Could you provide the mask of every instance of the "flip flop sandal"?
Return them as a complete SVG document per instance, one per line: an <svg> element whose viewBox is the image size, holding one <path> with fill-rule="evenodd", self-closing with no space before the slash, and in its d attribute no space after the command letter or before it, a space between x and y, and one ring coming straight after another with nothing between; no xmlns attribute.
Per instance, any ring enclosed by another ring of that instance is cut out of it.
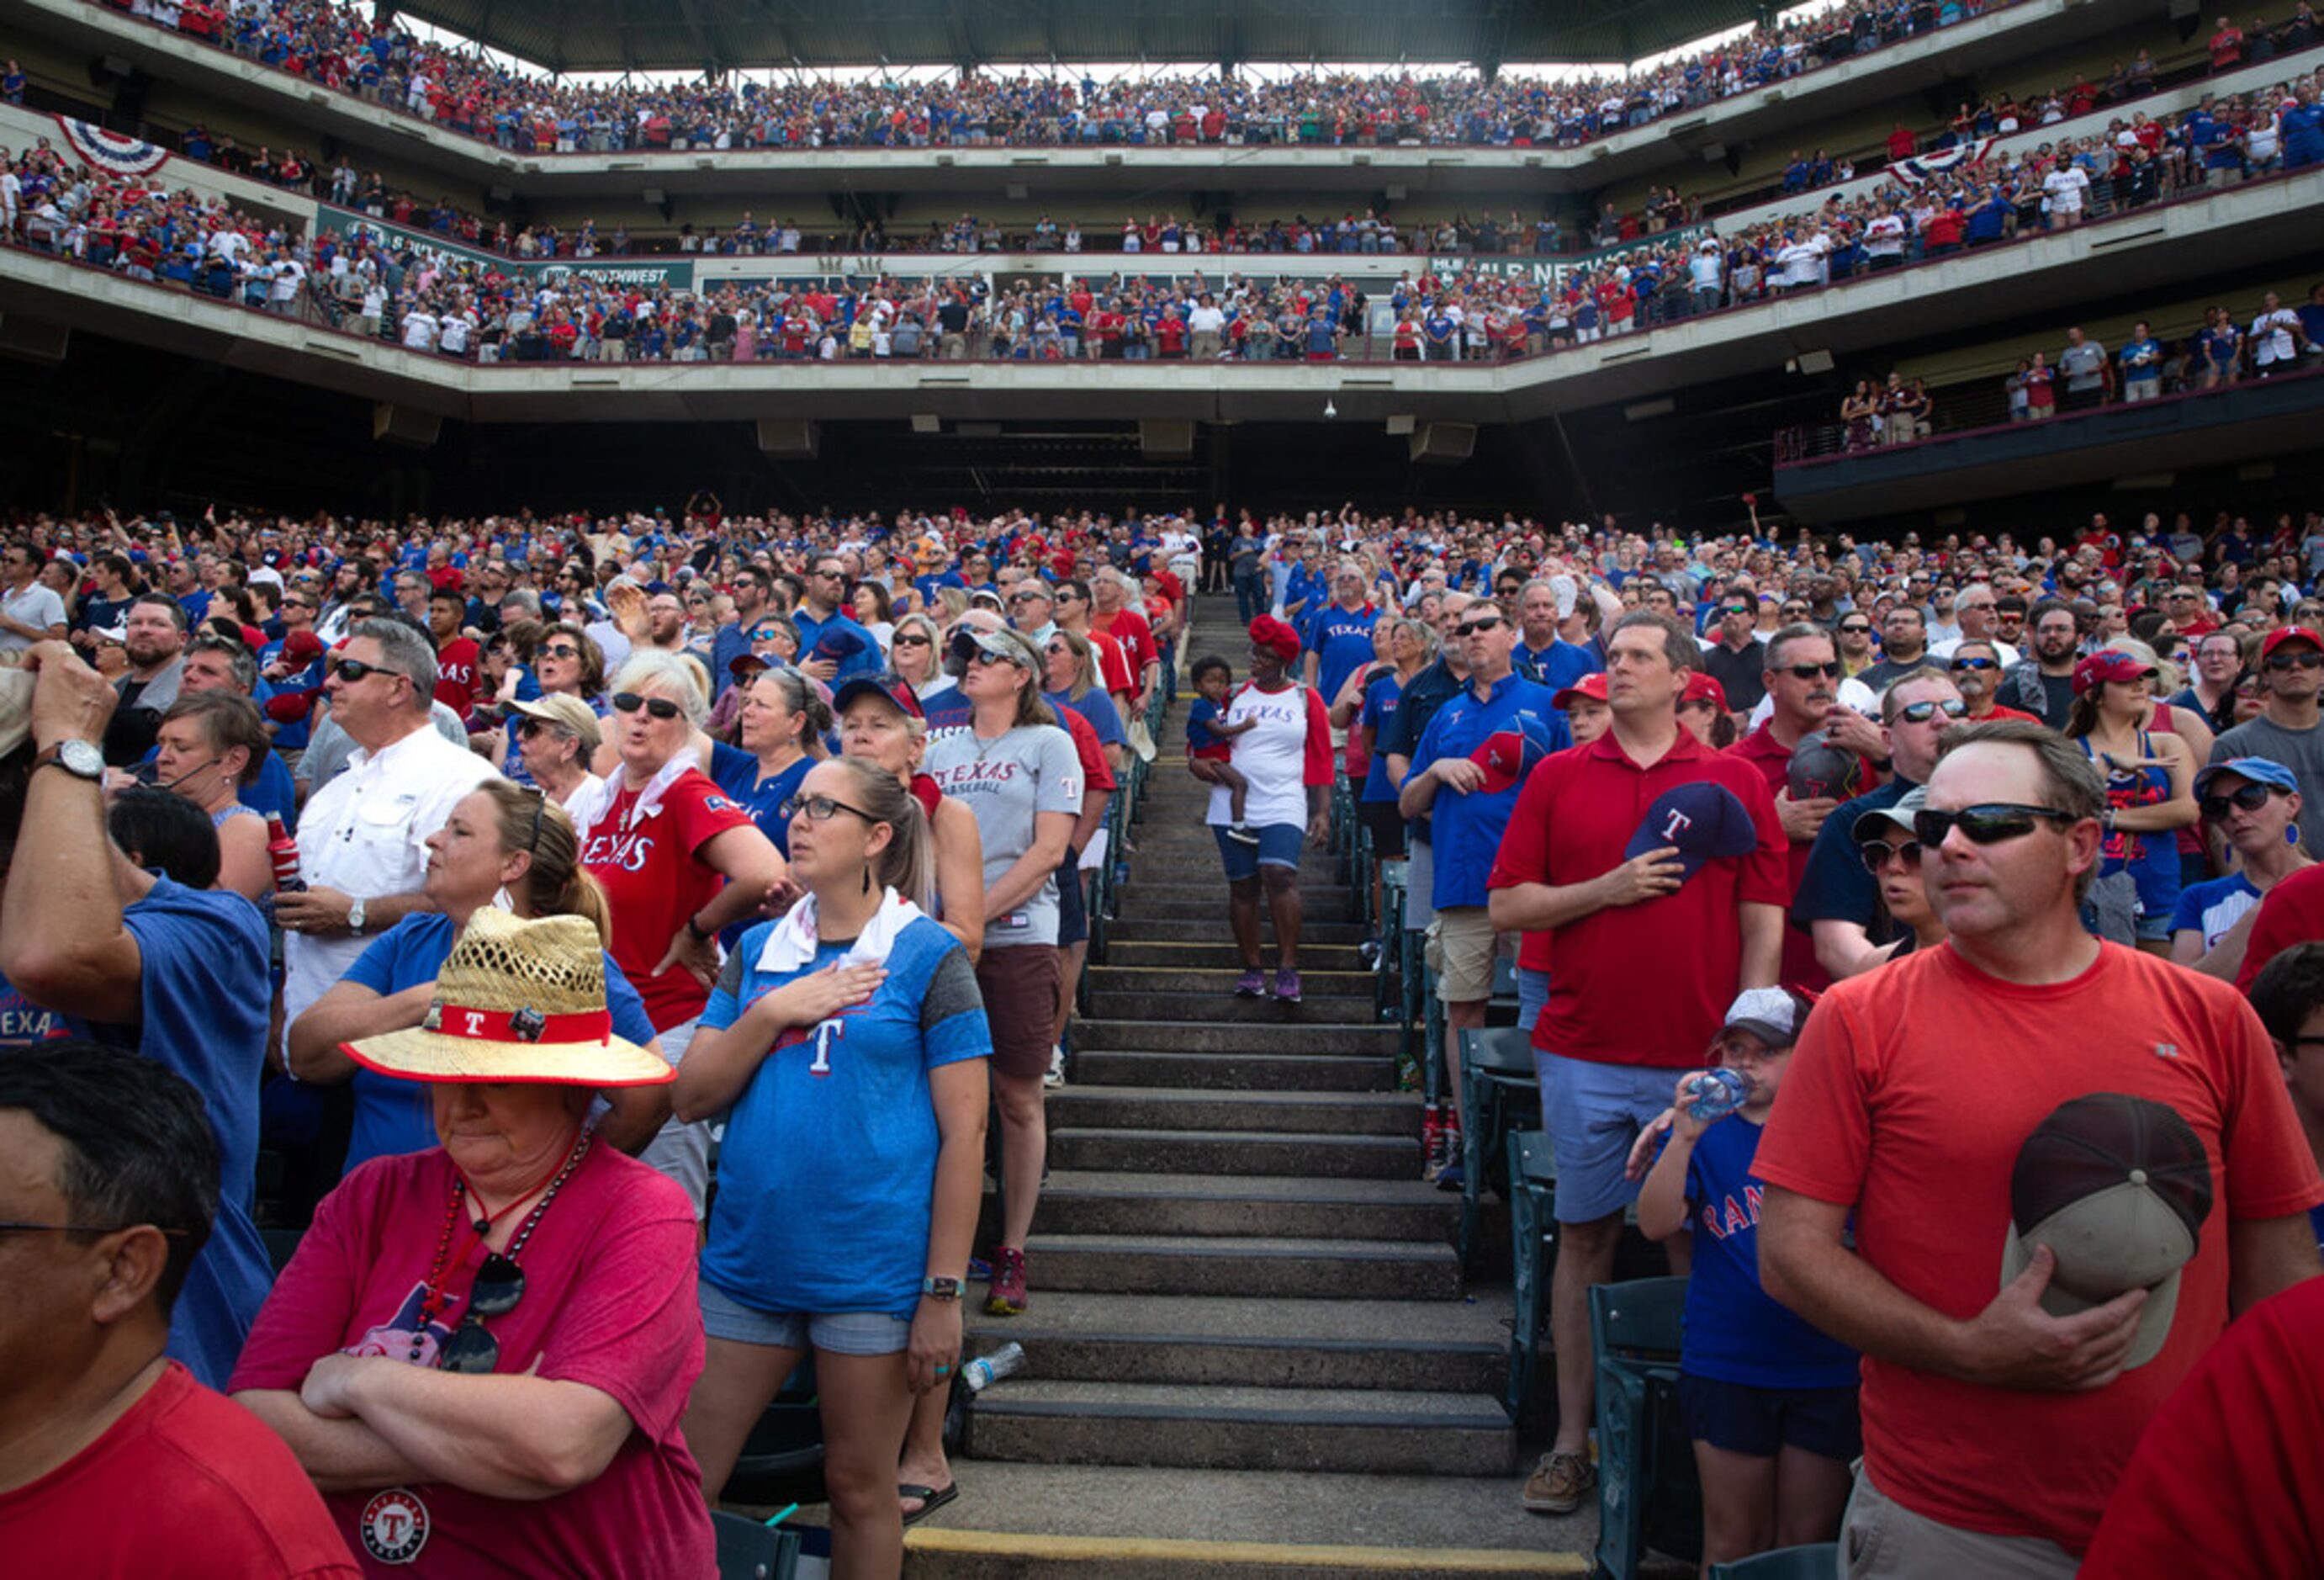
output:
<svg viewBox="0 0 2324 1580"><path fill-rule="evenodd" d="M952 1484L939 1490L918 1484L899 1483L898 1490L899 1499L921 1499L921 1507L915 1511L903 1515L901 1523L908 1528L958 1498L960 1490L956 1481Z"/></svg>

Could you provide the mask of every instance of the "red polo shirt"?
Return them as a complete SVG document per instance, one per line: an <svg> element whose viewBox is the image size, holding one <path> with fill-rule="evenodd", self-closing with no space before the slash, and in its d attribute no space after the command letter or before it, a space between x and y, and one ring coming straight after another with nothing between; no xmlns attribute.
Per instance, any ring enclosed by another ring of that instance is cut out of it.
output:
<svg viewBox="0 0 2324 1580"><path fill-rule="evenodd" d="M1791 749L1782 745L1764 725L1729 748L1727 755L1746 761L1761 774L1772 799L1787 790ZM1820 991L1832 980L1817 962L1812 933L1789 920L1790 904L1786 901L1782 983ZM1805 873L1815 842L1788 842L1788 882L1792 895L1795 897ZM1877 784L1877 777L1868 762L1862 765L1860 783L1868 790Z"/></svg>
<svg viewBox="0 0 2324 1580"><path fill-rule="evenodd" d="M1532 1038L1538 1049L1594 1061L1681 1069L1697 1067L1739 987L1740 903L1787 906L1786 842L1763 776L1751 762L1707 750L1683 727L1672 749L1650 767L1633 762L1610 731L1591 744L1554 754L1536 768L1521 791L1488 883L1495 889L1536 882L1564 887L1599 877L1625 861L1624 851L1655 799L1676 785L1705 781L1725 786L1750 810L1760 838L1753 854L1708 861L1673 894L1635 905L1608 908L1542 935L1527 934L1520 964L1551 970L1550 996ZM1536 944L1536 937L1548 938L1546 956Z"/></svg>

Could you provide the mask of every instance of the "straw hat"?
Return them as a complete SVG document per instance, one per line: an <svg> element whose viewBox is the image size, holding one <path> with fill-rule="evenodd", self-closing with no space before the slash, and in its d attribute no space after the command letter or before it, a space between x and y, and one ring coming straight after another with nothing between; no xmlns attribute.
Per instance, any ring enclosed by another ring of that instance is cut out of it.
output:
<svg viewBox="0 0 2324 1580"><path fill-rule="evenodd" d="M342 1044L342 1051L367 1068L387 1075L427 1081L518 1082L611 1087L659 1084L674 1080L675 1068L657 1055L613 1034L606 998L602 943L594 926L577 915L524 919L494 908L475 910L439 974L433 1002L421 1026Z"/></svg>

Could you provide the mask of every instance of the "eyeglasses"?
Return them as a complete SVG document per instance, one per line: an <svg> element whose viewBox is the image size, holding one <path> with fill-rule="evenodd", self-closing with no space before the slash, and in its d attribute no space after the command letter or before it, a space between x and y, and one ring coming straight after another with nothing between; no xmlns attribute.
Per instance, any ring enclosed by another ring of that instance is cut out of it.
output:
<svg viewBox="0 0 2324 1580"><path fill-rule="evenodd" d="M901 633L894 636L891 640L891 647L901 646L930 646L930 639L924 634L913 633Z"/></svg>
<svg viewBox="0 0 2324 1580"><path fill-rule="evenodd" d="M1837 678L1840 673L1840 666L1836 660L1821 663L1803 663L1781 666L1780 671L1803 680L1821 678Z"/></svg>
<svg viewBox="0 0 2324 1580"><path fill-rule="evenodd" d="M1918 840L1909 840L1898 845L1872 837L1859 842L1859 854L1868 872L1876 876L1882 875L1892 861L1899 863L1908 871L1920 865L1923 848Z"/></svg>
<svg viewBox="0 0 2324 1580"><path fill-rule="evenodd" d="M1962 718L1967 713L1966 704L1956 698L1931 699L1905 704L1899 707L1895 716L1895 721L1918 725L1923 724L1940 714L1949 719Z"/></svg>
<svg viewBox="0 0 2324 1580"><path fill-rule="evenodd" d="M1503 625L1505 622L1499 615L1489 615L1476 620L1460 624L1455 627L1455 634L1463 638L1489 632Z"/></svg>
<svg viewBox="0 0 2324 1580"><path fill-rule="evenodd" d="M2020 837L2031 833L2037 822L2045 820L2069 825L2081 820L2079 815L2053 808L2014 803L1987 803L1952 811L1924 809L1914 814L1914 831L1923 847L1941 846L1957 825L1971 845L1987 845Z"/></svg>
<svg viewBox="0 0 2324 1580"><path fill-rule="evenodd" d="M539 657L578 660L581 656L579 647L570 643L554 643L545 645L539 650Z"/></svg>
<svg viewBox="0 0 2324 1580"><path fill-rule="evenodd" d="M682 710L677 702L664 698L646 698L632 692L620 692L610 699L615 711L624 714L633 714L642 707L654 719L664 722L671 721L679 717Z"/></svg>
<svg viewBox="0 0 2324 1580"><path fill-rule="evenodd" d="M2247 812L2258 810L2266 804L2271 793L2271 787L2257 783L2248 783L2235 790L2223 794L2204 796L2199 802L2200 816L2208 821L2223 821L2232 808L2239 808Z"/></svg>
<svg viewBox="0 0 2324 1580"><path fill-rule="evenodd" d="M2294 652L2281 652L2266 657L2265 666L2271 672L2286 673L2296 668L2302 670L2314 670L2324 666L2324 653L2314 650L2305 650Z"/></svg>
<svg viewBox="0 0 2324 1580"><path fill-rule="evenodd" d="M841 811L848 812L871 824L881 821L868 812L828 796L819 795L794 795L786 799L778 808L779 816L787 822L804 815L812 822L825 823Z"/></svg>
<svg viewBox="0 0 2324 1580"><path fill-rule="evenodd" d="M1998 667L1997 660L1990 658L1957 658L1950 661L1950 669L1955 671L1992 670Z"/></svg>
<svg viewBox="0 0 2324 1580"><path fill-rule="evenodd" d="M504 1316L520 1303L525 1290L525 1277L521 1266L509 1257L495 1252L485 1258L471 1287L466 1309L461 1323L438 1352L438 1368L456 1374L488 1375L495 1369L501 1354L497 1339L481 1325L484 1318Z"/></svg>

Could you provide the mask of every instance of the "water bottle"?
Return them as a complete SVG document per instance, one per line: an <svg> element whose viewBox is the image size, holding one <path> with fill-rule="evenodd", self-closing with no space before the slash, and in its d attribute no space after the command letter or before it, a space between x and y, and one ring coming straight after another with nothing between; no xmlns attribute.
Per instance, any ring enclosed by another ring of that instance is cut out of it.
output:
<svg viewBox="0 0 2324 1580"><path fill-rule="evenodd" d="M1700 1121L1708 1122L1722 1118L1741 1107L1750 1095L1751 1083L1736 1070L1720 1068L1703 1072L1689 1081L1687 1090L1692 1101L1687 1108L1691 1116Z"/></svg>
<svg viewBox="0 0 2324 1580"><path fill-rule="evenodd" d="M971 1393L980 1393L992 1383L1013 1374L1022 1369L1027 1360L1026 1353L1019 1343L1010 1341L991 1354L968 1363L963 1369L962 1379Z"/></svg>
<svg viewBox="0 0 2324 1580"><path fill-rule="evenodd" d="M275 892L304 892L308 886L300 873L299 848L280 813L269 813L266 818L268 855L272 864Z"/></svg>

